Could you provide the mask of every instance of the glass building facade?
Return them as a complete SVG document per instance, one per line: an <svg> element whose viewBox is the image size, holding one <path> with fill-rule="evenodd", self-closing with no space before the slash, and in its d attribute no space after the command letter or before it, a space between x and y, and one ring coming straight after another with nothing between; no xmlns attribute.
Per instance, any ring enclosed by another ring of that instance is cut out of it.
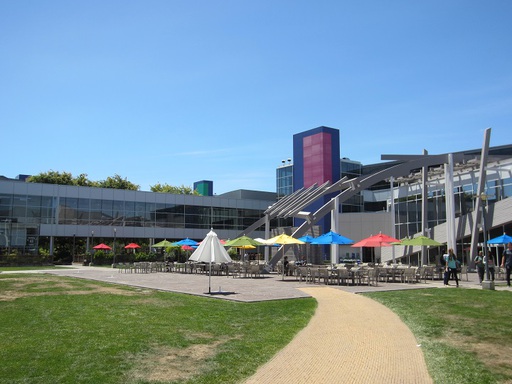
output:
<svg viewBox="0 0 512 384"><path fill-rule="evenodd" d="M422 231L421 223L422 217L421 207L422 203L422 194L418 185L399 188L398 197L395 197L395 216L396 238L410 237ZM475 203L477 196L477 184L478 180L473 173L458 176L454 190L455 217L459 217L474 211ZM428 194L427 215L427 225L429 229L446 222L446 197L444 184L440 183L436 183L429 186ZM510 171L505 166L502 172L488 175L485 189L485 193L489 204L502 200L506 198L512 197L512 177L507 177Z"/></svg>
<svg viewBox="0 0 512 384"><path fill-rule="evenodd" d="M0 180L0 248L21 248L25 251L36 251L39 236L82 236L87 237L93 233L109 237L112 233L112 228L116 228L117 237L179 239L187 237L201 240L212 227L222 238L233 238L262 217L264 210L276 200L268 200L268 192L263 199L239 199L210 196L178 195L159 193L28 183L17 181ZM257 237L263 232L256 232Z"/></svg>

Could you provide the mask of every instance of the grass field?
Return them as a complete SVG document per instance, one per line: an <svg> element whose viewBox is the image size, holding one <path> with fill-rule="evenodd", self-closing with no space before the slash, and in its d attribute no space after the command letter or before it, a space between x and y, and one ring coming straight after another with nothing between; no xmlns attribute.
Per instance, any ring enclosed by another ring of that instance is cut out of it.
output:
<svg viewBox="0 0 512 384"><path fill-rule="evenodd" d="M0 274L0 383L236 383L248 376L291 340L295 334L307 324L317 306L314 299L281 300L258 303L240 303L115 285L84 280L37 274ZM512 367L511 292L467 289L433 289L373 293L366 295L384 304L397 313L414 333L424 352L429 370L436 384L512 383Z"/></svg>
<svg viewBox="0 0 512 384"><path fill-rule="evenodd" d="M234 383L251 374L264 362L290 341L294 334L307 324L316 307L315 299L288 300L246 304L156 291L117 286L82 280L44 275L24 274L0 274L0 383L171 383Z"/></svg>
<svg viewBox="0 0 512 384"><path fill-rule="evenodd" d="M434 289L374 293L365 295L382 303L399 315L415 335L424 352L429 372L436 383L472 384L497 383L512 383L512 294L508 291L495 291L475 289Z"/></svg>

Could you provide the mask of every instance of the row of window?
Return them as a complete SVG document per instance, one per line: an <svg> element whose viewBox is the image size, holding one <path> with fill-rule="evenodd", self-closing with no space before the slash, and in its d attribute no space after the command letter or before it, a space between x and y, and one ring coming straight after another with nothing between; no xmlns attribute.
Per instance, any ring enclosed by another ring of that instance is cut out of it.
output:
<svg viewBox="0 0 512 384"><path fill-rule="evenodd" d="M422 214L421 204L422 198L421 193L399 198L395 205L396 236L399 238L410 237L417 233L422 232L422 228L421 224ZM430 228L446 222L446 208L445 193L444 189L433 189L428 192L427 217L428 227ZM469 183L455 188L454 202L456 218L465 215L473 211L477 192L477 183ZM486 182L485 193L489 201L498 201L512 196L512 178L505 179Z"/></svg>
<svg viewBox="0 0 512 384"><path fill-rule="evenodd" d="M112 225L142 227L201 228L209 228L213 226L220 229L228 229L243 230L262 217L263 212L259 210L249 209L154 203L74 198L62 198L5 194L0 196L0 221L14 220L21 223L48 224L52 223L82 225Z"/></svg>

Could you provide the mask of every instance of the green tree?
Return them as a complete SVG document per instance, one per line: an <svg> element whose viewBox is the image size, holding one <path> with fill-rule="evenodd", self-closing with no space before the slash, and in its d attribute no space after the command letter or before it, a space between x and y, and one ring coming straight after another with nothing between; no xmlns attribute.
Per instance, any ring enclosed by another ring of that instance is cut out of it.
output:
<svg viewBox="0 0 512 384"><path fill-rule="evenodd" d="M132 183L130 182L125 178L123 179L120 175L116 174L112 177L107 177L107 179L99 182L98 183L97 187L116 189L133 190L138 191L140 188L140 186Z"/></svg>
<svg viewBox="0 0 512 384"><path fill-rule="evenodd" d="M91 181L87 178L88 175L83 173L73 179L74 185L79 186L85 186L90 187L95 186L95 183Z"/></svg>
<svg viewBox="0 0 512 384"><path fill-rule="evenodd" d="M66 185L74 185L72 173L64 172L61 173L56 171L51 170L47 172L43 172L38 175L30 176L27 180L28 182L37 183L53 184Z"/></svg>
<svg viewBox="0 0 512 384"><path fill-rule="evenodd" d="M192 195L201 195L195 190L194 190L190 187L182 185L180 186L174 186L167 184L162 184L158 183L150 186L150 190L153 192L162 193L179 194Z"/></svg>

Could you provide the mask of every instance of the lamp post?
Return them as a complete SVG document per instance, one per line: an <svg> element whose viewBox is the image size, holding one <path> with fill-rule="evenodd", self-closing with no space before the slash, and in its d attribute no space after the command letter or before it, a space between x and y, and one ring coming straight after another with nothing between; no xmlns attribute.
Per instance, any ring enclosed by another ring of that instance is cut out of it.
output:
<svg viewBox="0 0 512 384"><path fill-rule="evenodd" d="M483 249L485 264L485 277L482 283L482 289L491 290L495 290L494 281L491 281L489 267L489 258L487 245L486 220L486 210L487 196L485 193L481 193L480 197L482 201L482 218L483 240L484 244Z"/></svg>
<svg viewBox="0 0 512 384"><path fill-rule="evenodd" d="M115 268L115 264L116 250L116 228L114 228L113 231L114 231L114 235L113 250L113 261L112 268Z"/></svg>
<svg viewBox="0 0 512 384"><path fill-rule="evenodd" d="M90 266L94 265L93 264L93 260L94 244L94 231L91 231L91 259L89 265Z"/></svg>

